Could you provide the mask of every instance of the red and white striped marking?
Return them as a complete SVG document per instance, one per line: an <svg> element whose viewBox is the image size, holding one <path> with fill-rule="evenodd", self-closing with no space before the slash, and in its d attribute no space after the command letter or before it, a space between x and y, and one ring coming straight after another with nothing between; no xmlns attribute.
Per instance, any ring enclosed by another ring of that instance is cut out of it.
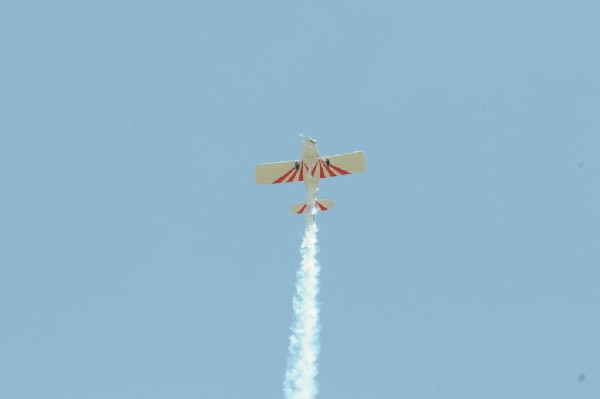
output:
<svg viewBox="0 0 600 399"><path fill-rule="evenodd" d="M328 165L324 160L319 160L313 167L310 173L313 177L319 168L319 177L323 178L352 174L348 171L336 166L331 163ZM309 169L305 162L302 161L298 170L294 167L287 171L275 180L274 180L272 184L277 184L285 182L304 181L304 171Z"/></svg>

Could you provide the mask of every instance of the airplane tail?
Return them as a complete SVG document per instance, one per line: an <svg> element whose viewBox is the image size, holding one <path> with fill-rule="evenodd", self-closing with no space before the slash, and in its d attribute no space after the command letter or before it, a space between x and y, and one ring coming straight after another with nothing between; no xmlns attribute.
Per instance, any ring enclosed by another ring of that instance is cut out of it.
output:
<svg viewBox="0 0 600 399"><path fill-rule="evenodd" d="M315 201L315 205L316 205L319 211L325 211L331 209L333 206L333 201L331 200L320 200L320 199ZM292 213L301 214L305 213L307 211L308 207L306 202L301 202L303 203L293 204L291 208Z"/></svg>

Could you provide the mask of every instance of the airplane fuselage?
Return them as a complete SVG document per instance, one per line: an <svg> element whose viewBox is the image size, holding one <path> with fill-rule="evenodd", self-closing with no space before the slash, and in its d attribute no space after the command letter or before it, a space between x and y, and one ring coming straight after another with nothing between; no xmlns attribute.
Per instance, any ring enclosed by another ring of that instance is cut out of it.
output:
<svg viewBox="0 0 600 399"><path fill-rule="evenodd" d="M320 179L319 173L314 173L320 159L320 154L315 140L309 137L303 142L302 157L302 163L304 166L304 181L307 192L317 193L316 192Z"/></svg>

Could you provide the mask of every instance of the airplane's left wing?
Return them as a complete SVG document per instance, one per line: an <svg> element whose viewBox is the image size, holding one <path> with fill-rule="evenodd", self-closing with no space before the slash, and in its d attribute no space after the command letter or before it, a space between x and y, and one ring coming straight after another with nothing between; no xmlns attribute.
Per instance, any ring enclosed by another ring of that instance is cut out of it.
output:
<svg viewBox="0 0 600 399"><path fill-rule="evenodd" d="M304 179L304 174L308 168L302 161L286 161L282 162L260 164L256 166L256 184L273 184L294 182L303 181Z"/></svg>

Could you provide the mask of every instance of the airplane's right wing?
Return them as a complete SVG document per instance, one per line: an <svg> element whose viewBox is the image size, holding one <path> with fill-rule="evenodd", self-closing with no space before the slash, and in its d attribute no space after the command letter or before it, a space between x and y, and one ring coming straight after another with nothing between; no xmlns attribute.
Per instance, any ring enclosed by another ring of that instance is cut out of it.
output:
<svg viewBox="0 0 600 399"><path fill-rule="evenodd" d="M304 179L304 174L308 168L302 161L285 161L283 162L260 164L256 166L256 184L273 184L294 182L303 181Z"/></svg>
<svg viewBox="0 0 600 399"><path fill-rule="evenodd" d="M320 178L325 178L357 173L362 172L366 170L365 155L364 151L359 151L355 152L323 157L319 161L319 174ZM313 176L316 172L316 167L311 171Z"/></svg>

